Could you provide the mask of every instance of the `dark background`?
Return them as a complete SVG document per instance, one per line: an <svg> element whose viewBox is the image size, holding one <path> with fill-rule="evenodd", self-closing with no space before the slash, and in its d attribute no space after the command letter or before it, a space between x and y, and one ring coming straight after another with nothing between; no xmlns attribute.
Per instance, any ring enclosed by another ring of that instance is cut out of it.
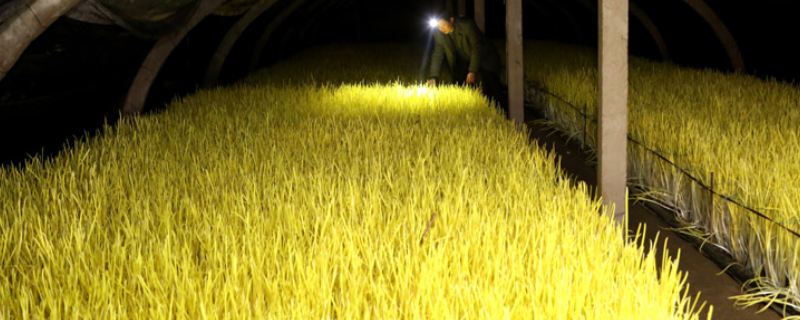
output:
<svg viewBox="0 0 800 320"><path fill-rule="evenodd" d="M0 165L20 164L29 156L41 154L48 156L55 154L73 139L96 133L106 123L113 124L118 118L118 111L135 74L154 41L141 39L118 27L94 25L61 18L31 44L8 75L0 83ZM271 64L299 50L324 43L407 42L424 45L430 31L426 24L428 19L441 11L440 1L420 0L354 0L349 6L329 5L306 6L295 13L276 31L261 60L263 66ZM794 83L800 78L799 50L795 48L799 29L796 17L800 9L800 1L788 0L744 1L706 0L731 31L743 54L748 74ZM732 71L727 55L711 29L687 4L680 0L637 0L638 4L660 28L674 63L686 66ZM157 111L174 98L197 90L213 51L229 28L239 18L210 16L191 31L166 62L152 88L145 111ZM587 7L575 0L523 0L524 38L565 42L596 46L597 32L596 9ZM246 75L247 62L255 40L285 3L266 12L244 33L232 50L220 76L221 85L230 83ZM656 60L661 58L656 46L642 25L631 16L630 23L630 50L632 54ZM505 6L502 0L486 0L487 34L493 38L505 38ZM472 1L468 0L468 16L472 16Z"/></svg>

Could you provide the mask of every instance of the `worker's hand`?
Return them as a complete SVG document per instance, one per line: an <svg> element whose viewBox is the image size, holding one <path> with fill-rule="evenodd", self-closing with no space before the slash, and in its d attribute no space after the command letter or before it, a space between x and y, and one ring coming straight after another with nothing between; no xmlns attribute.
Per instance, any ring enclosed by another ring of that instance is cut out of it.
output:
<svg viewBox="0 0 800 320"><path fill-rule="evenodd" d="M466 83L468 84L475 84L476 82L476 73L471 72L467 74Z"/></svg>
<svg viewBox="0 0 800 320"><path fill-rule="evenodd" d="M427 85L432 86L430 85L435 85L436 83L436 79L430 79L429 81L428 79Z"/></svg>

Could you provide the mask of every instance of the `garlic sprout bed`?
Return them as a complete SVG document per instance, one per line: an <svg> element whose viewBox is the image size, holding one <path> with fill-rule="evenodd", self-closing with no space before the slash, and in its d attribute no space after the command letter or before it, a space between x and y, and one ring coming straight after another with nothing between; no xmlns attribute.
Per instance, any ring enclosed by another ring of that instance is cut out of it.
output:
<svg viewBox="0 0 800 320"><path fill-rule="evenodd" d="M708 243L723 248L758 277L749 282L756 287L736 299L742 304L779 301L800 312L800 239L789 231L800 232L800 107L800 89L793 85L749 76L686 68L630 57L629 133L630 137L662 155L718 193L766 215L773 223L719 197L713 197L673 166L666 164L635 144L630 144L629 172L632 182L649 188L647 195L678 210L678 215L687 225L689 233L708 239ZM596 54L594 49L543 42L527 42L525 46L526 82L564 99L579 109L586 108L590 119L596 119ZM547 118L574 137L584 139L584 116L547 94L537 97L545 101ZM595 124L589 119L585 143L592 148L596 145Z"/></svg>
<svg viewBox="0 0 800 320"><path fill-rule="evenodd" d="M518 319L697 319L702 304L685 292L685 276L677 268L677 257L659 261L640 244L628 243L610 219L600 215L601 203L588 197L585 185L571 183L556 165L554 155L532 144L476 91L450 86L429 87L391 82L409 81L417 69L418 57L393 45L320 48L265 70L236 85L197 93L173 102L164 112L127 119L96 137L76 144L55 158L30 160L25 166L0 169L0 319L291 319L444 319L467 318ZM357 71L364 61L374 64L373 70Z"/></svg>

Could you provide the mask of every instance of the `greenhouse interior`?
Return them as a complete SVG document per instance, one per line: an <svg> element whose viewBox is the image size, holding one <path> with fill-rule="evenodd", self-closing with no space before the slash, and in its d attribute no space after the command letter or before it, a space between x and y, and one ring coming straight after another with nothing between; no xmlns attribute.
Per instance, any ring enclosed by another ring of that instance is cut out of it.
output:
<svg viewBox="0 0 800 320"><path fill-rule="evenodd" d="M800 52L795 44L800 1L635 0L0 0L0 319L800 319Z"/></svg>

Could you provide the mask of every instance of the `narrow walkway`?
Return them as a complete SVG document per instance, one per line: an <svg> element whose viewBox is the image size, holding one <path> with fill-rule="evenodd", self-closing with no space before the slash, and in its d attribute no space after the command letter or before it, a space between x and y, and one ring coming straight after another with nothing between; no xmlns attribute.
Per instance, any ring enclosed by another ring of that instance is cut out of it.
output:
<svg viewBox="0 0 800 320"><path fill-rule="evenodd" d="M690 296L695 296L701 291L700 300L714 306L713 319L762 320L782 318L779 314L771 310L755 313L764 306L756 306L745 309L737 309L730 297L740 294L740 284L733 278L725 273L719 275L723 269L706 257L691 244L669 229L669 225L656 216L656 214L643 205L630 202L629 207L630 226L635 229L640 223L645 223L647 227L647 239L652 240L655 236L656 232L660 233L658 242L660 247L668 237L668 248L670 255L675 257L679 249L681 254L679 265L681 270L688 273L688 281ZM586 183L593 188L597 186L596 167L592 164L588 164L586 157L581 151L568 144L562 136L554 132L553 128L539 122L535 111L526 107L526 123L531 133L531 137L548 150L555 151L559 156L562 168L573 177ZM707 319L708 307L705 307L699 319ZM658 250L658 257L660 262L662 250Z"/></svg>

